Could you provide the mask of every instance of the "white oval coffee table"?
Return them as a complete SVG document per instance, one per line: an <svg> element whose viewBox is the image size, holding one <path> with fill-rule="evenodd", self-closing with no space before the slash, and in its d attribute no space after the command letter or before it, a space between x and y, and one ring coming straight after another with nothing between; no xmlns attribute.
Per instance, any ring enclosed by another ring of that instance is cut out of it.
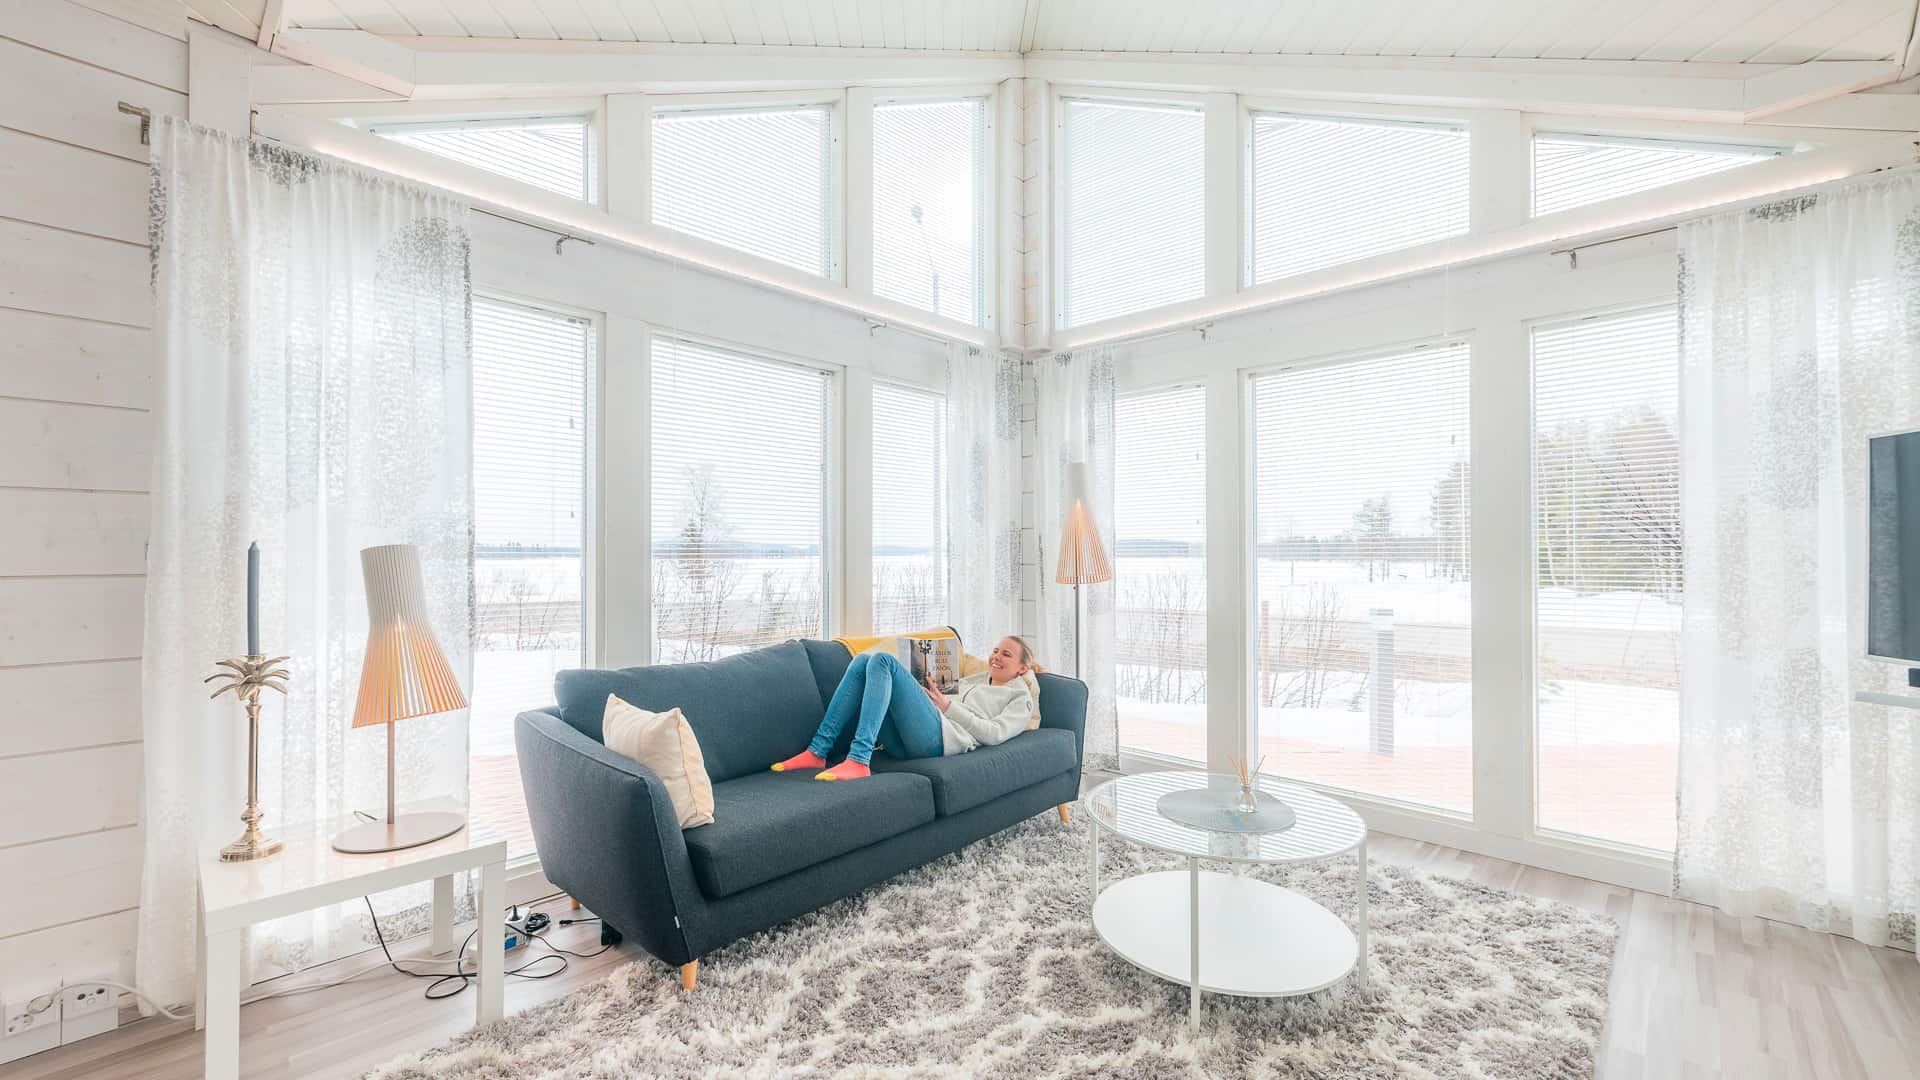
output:
<svg viewBox="0 0 1920 1080"><path fill-rule="evenodd" d="M1097 934L1118 955L1155 976L1190 986L1190 1022L1198 1024L1201 991L1241 996L1271 997L1304 995L1329 988L1353 971L1361 988L1368 984L1365 822L1347 805L1307 788L1265 782L1260 791L1284 800L1297 816L1293 827L1266 834L1210 831L1178 823L1158 813L1159 798L1176 790L1213 787L1227 803L1238 794L1237 778L1200 772L1155 772L1120 777L1100 785L1081 799L1089 820L1092 915ZM1358 851L1356 928L1352 930L1323 906L1297 892L1235 873L1200 870L1201 860L1242 864L1285 864L1330 858ZM1144 847L1185 857L1186 870L1150 872L1101 885L1099 851L1102 831Z"/></svg>

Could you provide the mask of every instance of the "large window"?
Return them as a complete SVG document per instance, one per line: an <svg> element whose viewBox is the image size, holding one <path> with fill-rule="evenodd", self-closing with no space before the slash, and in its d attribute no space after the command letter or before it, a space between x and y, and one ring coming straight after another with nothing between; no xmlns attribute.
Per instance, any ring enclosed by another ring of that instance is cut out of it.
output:
<svg viewBox="0 0 1920 1080"><path fill-rule="evenodd" d="M822 636L825 620L830 377L824 371L695 342L656 335L652 351L652 580L655 660L666 662L706 660L793 638Z"/></svg>
<svg viewBox="0 0 1920 1080"><path fill-rule="evenodd" d="M1075 327L1205 295L1204 116L1199 108L1137 102L1068 98L1061 100L1059 206L1060 283L1057 320L1064 327Z"/></svg>
<svg viewBox="0 0 1920 1080"><path fill-rule="evenodd" d="M662 109L655 111L652 132L652 221L819 276L836 279L833 171L833 115L828 104L791 107Z"/></svg>
<svg viewBox="0 0 1920 1080"><path fill-rule="evenodd" d="M1123 395L1115 402L1114 563L1116 582L1116 690L1120 741L1125 747L1193 761L1206 761L1207 684L1206 677L1206 399L1204 387L1188 386Z"/></svg>
<svg viewBox="0 0 1920 1080"><path fill-rule="evenodd" d="M1643 191L1780 156L1783 150L1775 148L1572 134L1539 134L1533 137L1533 214L1541 215Z"/></svg>
<svg viewBox="0 0 1920 1080"><path fill-rule="evenodd" d="M476 608L470 723L471 794L474 813L500 826L515 856L532 852L532 842L514 748L513 719L520 710L551 701L555 672L587 661L583 590L589 380L595 348L593 323L576 317L492 299L476 298L472 307L473 400L474 581Z"/></svg>
<svg viewBox="0 0 1920 1080"><path fill-rule="evenodd" d="M877 382L873 385L872 627L875 632L913 631L947 623L946 404L943 395L895 383Z"/></svg>
<svg viewBox="0 0 1920 1080"><path fill-rule="evenodd" d="M1682 568L1678 438L1678 328L1675 310L1663 308L1536 328L1533 332L1538 820L1540 828L1662 850L1674 847Z"/></svg>
<svg viewBox="0 0 1920 1080"><path fill-rule="evenodd" d="M1253 615L1259 745L1268 771L1379 797L1467 812L1472 804L1469 355L1463 343L1265 374L1252 379L1257 583Z"/></svg>
<svg viewBox="0 0 1920 1080"><path fill-rule="evenodd" d="M379 124L368 125L372 133L481 169L591 203L594 175L588 121L582 117L548 117Z"/></svg>
<svg viewBox="0 0 1920 1080"><path fill-rule="evenodd" d="M984 98L893 102L876 105L873 118L873 289L876 295L962 322L981 326L985 321L990 187L987 175L987 110Z"/></svg>
<svg viewBox="0 0 1920 1080"><path fill-rule="evenodd" d="M1246 283L1257 284L1464 233L1469 225L1469 143L1467 129L1456 125L1358 120L1257 112L1252 115L1247 205L1249 234L1245 272Z"/></svg>

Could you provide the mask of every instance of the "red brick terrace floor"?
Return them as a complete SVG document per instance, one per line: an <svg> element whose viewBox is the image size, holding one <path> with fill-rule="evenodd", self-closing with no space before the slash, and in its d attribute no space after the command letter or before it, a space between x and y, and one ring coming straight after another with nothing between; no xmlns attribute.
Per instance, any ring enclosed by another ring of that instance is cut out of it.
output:
<svg viewBox="0 0 1920 1080"><path fill-rule="evenodd" d="M1544 746L1539 761L1539 828L1660 850L1671 850L1674 843L1677 748L1671 745ZM1269 737L1260 740L1264 773L1412 803L1465 812L1471 809L1472 757L1468 747L1406 747L1388 755ZM1191 725L1133 722L1124 735L1127 746L1193 761L1205 760L1204 731Z"/></svg>

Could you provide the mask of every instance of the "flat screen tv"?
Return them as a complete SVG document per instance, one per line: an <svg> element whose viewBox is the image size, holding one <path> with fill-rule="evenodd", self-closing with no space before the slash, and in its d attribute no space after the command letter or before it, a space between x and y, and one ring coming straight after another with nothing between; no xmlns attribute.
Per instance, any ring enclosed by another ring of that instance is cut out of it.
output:
<svg viewBox="0 0 1920 1080"><path fill-rule="evenodd" d="M1867 588L1868 655L1920 669L1920 430L1874 437L1869 440L1869 482Z"/></svg>

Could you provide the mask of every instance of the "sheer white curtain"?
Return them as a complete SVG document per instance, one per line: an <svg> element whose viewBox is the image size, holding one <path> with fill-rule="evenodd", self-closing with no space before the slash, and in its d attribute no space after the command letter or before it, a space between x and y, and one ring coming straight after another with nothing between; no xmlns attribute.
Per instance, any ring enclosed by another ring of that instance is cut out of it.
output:
<svg viewBox="0 0 1920 1080"><path fill-rule="evenodd" d="M1877 944L1911 940L1920 887L1920 714L1855 702L1857 691L1893 689L1903 678L1898 668L1864 659L1866 456L1868 436L1920 424L1920 176L1911 170L1833 184L1770 204L1718 214L1681 227L1683 513L1685 572L1677 893L1736 913L1772 916Z"/></svg>
<svg viewBox="0 0 1920 1080"><path fill-rule="evenodd" d="M146 992L163 1001L192 1000L197 859L240 834L245 778L244 714L230 696L211 702L201 681L218 659L244 654L244 553L253 539L262 550L261 646L268 655L289 654L290 694L264 694L260 794L269 832L384 804L384 732L348 732L367 626L358 551L372 544L409 541L420 549L434 629L463 686L471 686L470 286L467 208L455 199L334 161L165 120L155 123L151 203L159 356L144 645L145 854L136 970ZM466 716L463 712L399 724L399 797L466 796ZM364 916L341 909L278 921L253 935L249 960L256 978L326 958L364 933ZM418 902L412 895L382 898L383 914Z"/></svg>
<svg viewBox="0 0 1920 1080"><path fill-rule="evenodd" d="M1090 498L1100 536L1111 558L1113 535L1114 416L1114 367L1111 347L1099 347L1037 359L1034 496L1039 532L1038 650L1042 664L1057 672L1072 673L1075 654L1075 588L1054 582L1062 522L1067 506L1067 466L1084 462L1091 487ZM1117 719L1115 709L1115 624L1114 583L1110 581L1079 588L1080 676L1090 689L1084 755L1088 767L1111 770L1118 769Z"/></svg>
<svg viewBox="0 0 1920 1080"><path fill-rule="evenodd" d="M1019 607L1021 464L1021 362L1017 356L983 351L952 342L947 347L948 450L946 457L951 508L950 619L969 651L981 656L999 637L1017 630Z"/></svg>

